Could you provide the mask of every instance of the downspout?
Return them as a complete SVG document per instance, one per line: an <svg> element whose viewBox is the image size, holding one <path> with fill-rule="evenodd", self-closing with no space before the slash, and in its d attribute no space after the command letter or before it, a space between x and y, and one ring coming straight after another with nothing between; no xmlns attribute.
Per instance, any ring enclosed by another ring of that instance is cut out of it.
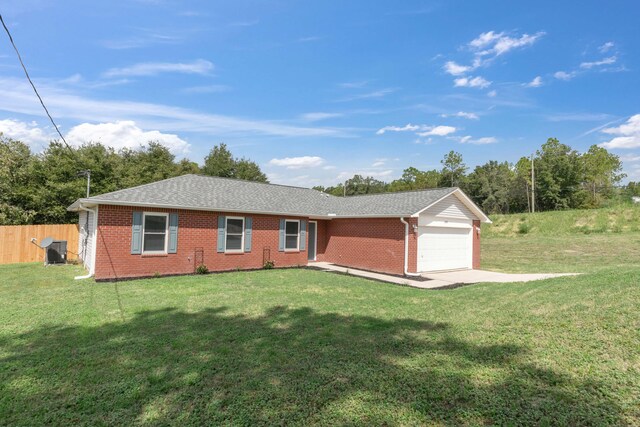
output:
<svg viewBox="0 0 640 427"><path fill-rule="evenodd" d="M92 240L93 244L92 251L92 262L89 271L88 275L78 276L74 277L75 280L79 280L86 279L93 277L95 273L95 256L96 252L95 249L97 245L97 216L98 212L97 208L93 209L87 208L80 204L79 205L79 209L94 214L92 231L95 235ZM85 251L86 254L86 248Z"/></svg>
<svg viewBox="0 0 640 427"><path fill-rule="evenodd" d="M411 277L418 277L422 275L416 273L412 273L408 272L408 253L409 239L408 241L409 235L409 223L401 216L400 221L405 225L404 248L404 275Z"/></svg>

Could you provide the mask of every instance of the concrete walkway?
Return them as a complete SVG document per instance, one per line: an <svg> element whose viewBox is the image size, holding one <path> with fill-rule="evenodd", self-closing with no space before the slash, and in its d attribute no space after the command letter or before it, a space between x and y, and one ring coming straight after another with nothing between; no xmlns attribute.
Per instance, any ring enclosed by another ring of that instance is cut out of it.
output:
<svg viewBox="0 0 640 427"><path fill-rule="evenodd" d="M575 273L553 274L514 274L500 273L481 270L468 270L432 273L425 273L417 280L410 277L404 277L361 270L339 266L325 262L309 262L308 267L324 271L341 273L401 285L424 289L436 289L441 288L456 287L461 285L484 282L504 283L513 282L526 282L564 276L576 275Z"/></svg>

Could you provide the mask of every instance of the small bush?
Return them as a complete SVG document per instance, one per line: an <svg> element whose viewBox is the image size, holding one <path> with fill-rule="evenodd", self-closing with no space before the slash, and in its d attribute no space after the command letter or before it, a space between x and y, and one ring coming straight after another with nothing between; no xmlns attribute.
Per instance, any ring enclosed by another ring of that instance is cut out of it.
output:
<svg viewBox="0 0 640 427"><path fill-rule="evenodd" d="M518 229L518 234L527 234L531 229L531 228L530 224L526 222L523 222L519 224Z"/></svg>
<svg viewBox="0 0 640 427"><path fill-rule="evenodd" d="M268 260L267 262L266 260L263 266L263 269L273 269L275 266L275 261L271 260Z"/></svg>
<svg viewBox="0 0 640 427"><path fill-rule="evenodd" d="M198 265L195 270L196 274L208 274L209 272L209 271L207 267L204 263L202 263Z"/></svg>

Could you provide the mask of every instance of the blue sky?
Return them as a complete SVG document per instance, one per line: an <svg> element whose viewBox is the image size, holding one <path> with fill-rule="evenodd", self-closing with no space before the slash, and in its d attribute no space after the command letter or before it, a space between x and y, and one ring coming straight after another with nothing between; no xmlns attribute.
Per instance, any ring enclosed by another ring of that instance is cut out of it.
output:
<svg viewBox="0 0 640 427"><path fill-rule="evenodd" d="M550 136L584 152L591 144L601 144L622 157L629 179L640 180L640 98L639 79L640 4L634 1L584 2L440 1L186 1L170 0L84 1L4 0L0 11L8 24L32 76L66 138L74 145L95 139L118 148L152 140L162 141L179 157L186 156L200 163L214 144L226 142L234 154L257 161L273 182L305 186L334 184L357 173L385 180L396 179L408 165L423 169L439 168L443 155L452 149L461 152L470 168L493 159L513 162L537 149ZM0 132L28 142L38 151L54 133L26 81L6 37L0 38Z"/></svg>

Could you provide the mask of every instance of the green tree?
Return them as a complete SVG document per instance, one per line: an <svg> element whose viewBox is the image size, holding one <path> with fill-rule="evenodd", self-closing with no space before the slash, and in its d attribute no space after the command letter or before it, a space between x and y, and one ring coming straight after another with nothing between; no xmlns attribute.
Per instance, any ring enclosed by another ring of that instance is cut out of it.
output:
<svg viewBox="0 0 640 427"><path fill-rule="evenodd" d="M33 156L28 146L22 142L3 137L0 132L0 224L11 225L31 223L37 212L24 202L30 198L32 184L30 174L33 161Z"/></svg>
<svg viewBox="0 0 640 427"><path fill-rule="evenodd" d="M393 181L387 186L387 191L392 192L414 190L433 188L437 187L441 177L439 172L435 170L426 171L422 171L414 167L409 167L403 171L403 174L401 178Z"/></svg>
<svg viewBox="0 0 640 427"><path fill-rule="evenodd" d="M236 162L232 154L228 149L226 144L222 143L221 144L213 147L210 152L205 158L204 165L202 169L202 173L209 176L226 177L233 178L235 174L235 164Z"/></svg>
<svg viewBox="0 0 640 427"><path fill-rule="evenodd" d="M511 190L513 184L516 178L516 174L508 162L499 163L493 160L481 166L476 167L474 171L467 177L467 183L466 188L469 195L485 212L492 213L509 213L512 204L511 199L512 195Z"/></svg>
<svg viewBox="0 0 640 427"><path fill-rule="evenodd" d="M234 176L235 178L252 181L263 182L268 182L267 176L262 172L259 166L256 162L243 158L239 160L235 159Z"/></svg>
<svg viewBox="0 0 640 427"><path fill-rule="evenodd" d="M357 174L350 179L346 181L346 195L357 195L381 193L385 192L386 184L382 181L381 181L369 176L367 178Z"/></svg>
<svg viewBox="0 0 640 427"><path fill-rule="evenodd" d="M468 168L463 161L463 158L461 154L452 150L446 154L441 162L443 166L441 173L439 184L442 186L461 186Z"/></svg>
<svg viewBox="0 0 640 427"><path fill-rule="evenodd" d="M261 170L257 163L244 158L234 158L231 152L223 142L219 146L214 146L206 157L202 171L204 175L241 179L262 182L268 182L266 175Z"/></svg>
<svg viewBox="0 0 640 427"><path fill-rule="evenodd" d="M605 148L600 147L596 145L592 145L587 152L582 155L584 167L584 181L589 193L589 205L594 207L599 206L603 198L611 197L615 185L619 183L626 175L622 173L622 163L618 156L608 152Z"/></svg>
<svg viewBox="0 0 640 427"><path fill-rule="evenodd" d="M580 208L585 199L585 193L582 189L581 184L583 180L584 172L583 162L579 153L567 145L560 143L556 138L549 138L537 152L537 156L534 162L535 169L536 199L536 205L542 210L555 210L575 208Z"/></svg>

